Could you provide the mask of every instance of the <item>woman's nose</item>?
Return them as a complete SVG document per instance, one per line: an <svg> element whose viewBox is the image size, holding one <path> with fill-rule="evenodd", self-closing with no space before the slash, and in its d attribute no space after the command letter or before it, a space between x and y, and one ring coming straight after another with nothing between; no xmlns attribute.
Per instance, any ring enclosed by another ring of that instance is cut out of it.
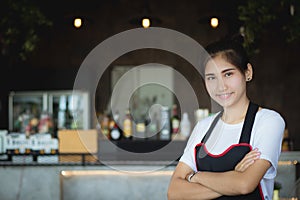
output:
<svg viewBox="0 0 300 200"><path fill-rule="evenodd" d="M227 86L225 80L222 78L218 78L217 86L217 90L221 92L226 90L227 88Z"/></svg>

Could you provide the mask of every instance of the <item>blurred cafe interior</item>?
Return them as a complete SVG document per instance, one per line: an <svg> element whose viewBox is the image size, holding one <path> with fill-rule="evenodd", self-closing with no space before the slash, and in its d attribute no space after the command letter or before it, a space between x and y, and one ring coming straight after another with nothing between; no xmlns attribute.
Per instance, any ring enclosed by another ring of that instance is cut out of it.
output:
<svg viewBox="0 0 300 200"><path fill-rule="evenodd" d="M298 108L300 103L299 55L300 49L300 2L296 0L209 0L169 1L147 0L67 0L57 1L1 0L0 6L0 153L1 199L107 199L142 199L167 199L167 188L172 174L195 124L221 108L208 97L200 72L191 60L196 53L192 46L196 44L203 48L212 42L223 39L233 39L242 42L248 53L254 70L254 78L248 86L248 95L256 104L278 111L286 122L274 190L278 190L280 199L300 199L299 175L300 147L300 117Z"/></svg>

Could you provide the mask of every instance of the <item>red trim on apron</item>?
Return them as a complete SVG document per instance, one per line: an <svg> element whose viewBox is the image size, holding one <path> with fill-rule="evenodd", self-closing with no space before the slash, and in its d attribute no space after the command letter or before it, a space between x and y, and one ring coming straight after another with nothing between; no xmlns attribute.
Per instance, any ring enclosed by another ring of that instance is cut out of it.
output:
<svg viewBox="0 0 300 200"><path fill-rule="evenodd" d="M197 164L196 160L197 158L196 154L197 152L196 147L200 147L202 146L204 150L207 154L209 156L213 158L218 158L223 156L227 153L232 149L235 147L244 146L248 146L250 148L250 152L253 148L252 145L248 144L249 143L244 143L234 144L225 149L222 153L218 154L213 154L209 152L205 144L206 143L199 143L195 146L194 151L195 164L196 162ZM260 196L262 200L266 199L264 197L264 196L260 182L258 186Z"/></svg>
<svg viewBox="0 0 300 200"><path fill-rule="evenodd" d="M203 146L204 149L207 154L208 155L212 157L221 157L223 156L229 151L233 148L239 146L249 146L250 150L252 150L252 146L250 144L246 143L244 143L234 144L230 146L221 153L219 154L213 154L208 151L206 145L204 143L200 143L198 144L194 147ZM196 148L194 148L194 155L196 159Z"/></svg>

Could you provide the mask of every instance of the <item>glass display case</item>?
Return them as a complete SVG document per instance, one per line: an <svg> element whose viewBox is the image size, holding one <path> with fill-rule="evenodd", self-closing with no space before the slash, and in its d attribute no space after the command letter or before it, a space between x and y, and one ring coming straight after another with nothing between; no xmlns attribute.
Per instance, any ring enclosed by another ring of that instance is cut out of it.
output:
<svg viewBox="0 0 300 200"><path fill-rule="evenodd" d="M91 125L90 114L90 106L89 93L86 91L79 91L68 90L62 91L18 92L11 92L9 96L9 131L14 132L38 133L45 132L56 134L57 130L64 129L89 129Z"/></svg>

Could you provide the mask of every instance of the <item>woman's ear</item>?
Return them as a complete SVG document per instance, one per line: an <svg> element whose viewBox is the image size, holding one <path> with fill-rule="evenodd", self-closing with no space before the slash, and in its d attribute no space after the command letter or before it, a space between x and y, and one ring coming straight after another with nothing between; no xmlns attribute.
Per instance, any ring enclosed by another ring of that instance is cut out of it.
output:
<svg viewBox="0 0 300 200"><path fill-rule="evenodd" d="M253 76L253 69L251 64L249 62L247 65L247 69L245 71L245 75L246 81L251 81Z"/></svg>

